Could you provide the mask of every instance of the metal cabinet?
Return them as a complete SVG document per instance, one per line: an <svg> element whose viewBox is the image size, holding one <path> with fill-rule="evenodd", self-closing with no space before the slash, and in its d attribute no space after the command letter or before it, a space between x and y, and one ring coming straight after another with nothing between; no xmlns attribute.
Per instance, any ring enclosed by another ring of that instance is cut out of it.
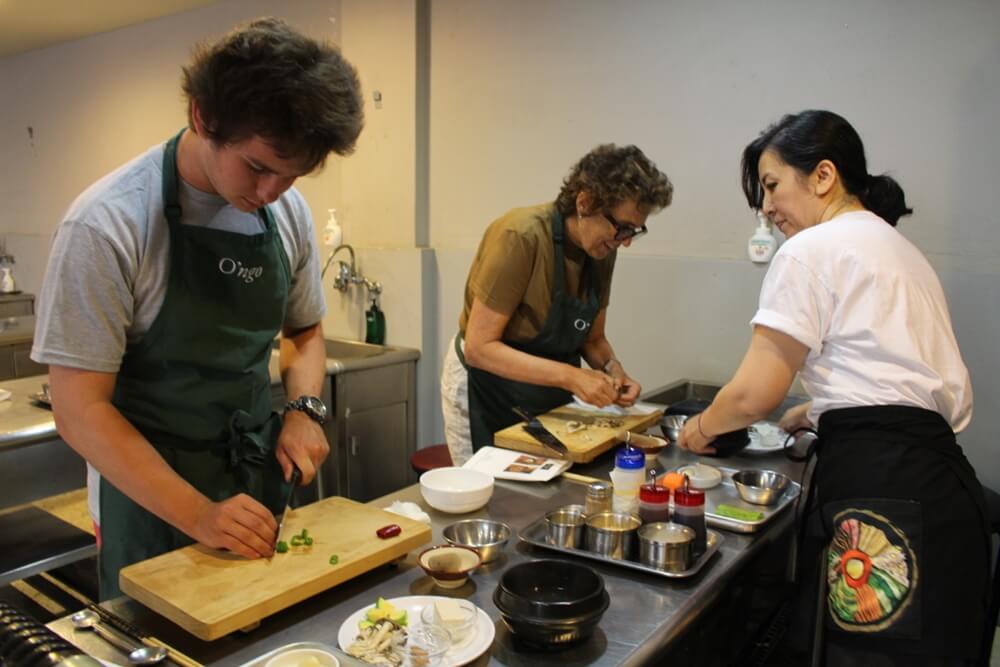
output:
<svg viewBox="0 0 1000 667"><path fill-rule="evenodd" d="M330 424L331 464L324 466L325 488L358 501L365 502L400 489L412 483L415 476L410 467L409 458L416 450L416 360L401 363L338 373L332 376L334 418Z"/></svg>
<svg viewBox="0 0 1000 667"><path fill-rule="evenodd" d="M34 294L0 294L0 318L14 317L34 314L33 303L34 305Z"/></svg>

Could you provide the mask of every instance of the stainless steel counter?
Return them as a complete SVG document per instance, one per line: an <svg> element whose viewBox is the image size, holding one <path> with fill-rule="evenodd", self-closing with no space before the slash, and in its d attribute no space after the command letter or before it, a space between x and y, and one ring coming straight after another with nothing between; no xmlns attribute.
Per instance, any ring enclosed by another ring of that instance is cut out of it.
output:
<svg viewBox="0 0 1000 667"><path fill-rule="evenodd" d="M697 577L681 580L668 580L589 560L583 561L603 576L612 602L593 637L574 648L548 653L528 651L514 644L491 600L493 591L503 571L518 562L545 557L566 558L560 554L528 546L512 538L501 558L479 569L465 585L450 594L468 599L484 610L496 624L496 639L487 654L471 664L516 666L575 665L646 665L697 620L741 573L757 553L788 530L793 516L788 510L757 535L727 533L719 552ZM105 606L206 665L240 665L286 643L315 640L336 646L339 627L352 612L372 604L380 596L387 598L410 595L443 594L415 563L415 552L403 562L368 573L264 620L259 628L247 634L237 633L211 643L204 643L125 596L109 602ZM415 485L370 503L381 508L398 499L417 502L432 516L433 544L442 543L441 530L454 520L486 516L506 522L517 532L539 517L547 508L582 501L585 486L560 478L544 485L498 481L489 506L475 513L461 516L443 514L427 507ZM49 624L54 630L96 656L107 659L122 659L88 633L75 633L67 617ZM797 467L772 454L760 459L749 455L726 459L727 465L738 467L760 462L796 475ZM606 478L612 457L606 456L583 468L574 468L575 472ZM688 453L669 450L659 457L664 467L694 459Z"/></svg>
<svg viewBox="0 0 1000 667"><path fill-rule="evenodd" d="M58 437L51 411L31 400L31 396L41 390L42 384L48 381L47 374L29 377L0 381L0 388L11 391L12 395L8 401L0 401L0 450L33 444ZM359 342L337 339L327 339L326 373L332 375L419 359L419 351L407 348L371 345ZM280 385L281 381L278 362L278 352L274 350L269 367L272 385ZM20 321L30 320L32 329L34 317L14 318ZM26 340L30 342L32 331L28 330Z"/></svg>

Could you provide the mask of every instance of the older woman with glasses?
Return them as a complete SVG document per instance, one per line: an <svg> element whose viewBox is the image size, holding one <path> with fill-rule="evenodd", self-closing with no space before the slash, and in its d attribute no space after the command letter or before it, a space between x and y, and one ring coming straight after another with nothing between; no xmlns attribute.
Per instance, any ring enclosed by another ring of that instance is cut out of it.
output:
<svg viewBox="0 0 1000 667"><path fill-rule="evenodd" d="M668 178L636 147L608 145L597 146L573 167L554 203L511 210L488 226L469 272L458 332L448 349L441 380L446 437L453 462L460 466L476 449L493 443L493 434L519 420L511 410L516 405L537 414L570 402L574 395L595 406L631 405L639 395L640 385L625 372L605 334L605 321L616 251L646 232L646 217L670 204L673 188ZM591 368L581 368L581 356Z"/></svg>

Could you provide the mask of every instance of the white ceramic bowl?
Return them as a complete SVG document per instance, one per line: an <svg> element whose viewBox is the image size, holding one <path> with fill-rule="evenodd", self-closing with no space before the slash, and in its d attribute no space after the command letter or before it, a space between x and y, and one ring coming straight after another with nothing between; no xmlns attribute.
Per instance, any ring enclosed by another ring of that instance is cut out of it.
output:
<svg viewBox="0 0 1000 667"><path fill-rule="evenodd" d="M494 481L492 476L480 471L458 467L444 467L430 470L422 474L419 481L422 497L433 508L443 512L457 514L475 511L486 505L493 493Z"/></svg>
<svg viewBox="0 0 1000 667"><path fill-rule="evenodd" d="M298 648L284 651L274 656L266 663L264 667L298 667L306 665L310 667L340 667L340 662L334 654L326 651L314 648Z"/></svg>
<svg viewBox="0 0 1000 667"><path fill-rule="evenodd" d="M690 483L693 488L702 490L714 488L721 483L722 475L718 468L702 463L696 463L680 467L677 472L688 475Z"/></svg>

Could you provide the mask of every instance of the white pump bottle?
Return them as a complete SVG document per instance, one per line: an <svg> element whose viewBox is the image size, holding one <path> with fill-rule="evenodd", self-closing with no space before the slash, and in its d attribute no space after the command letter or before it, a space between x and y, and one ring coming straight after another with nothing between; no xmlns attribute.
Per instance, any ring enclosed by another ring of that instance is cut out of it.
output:
<svg viewBox="0 0 1000 667"><path fill-rule="evenodd" d="M758 221L758 226L749 240L748 245L748 254L751 260L755 263L766 263L770 261L777 247L777 240L772 234L770 221L762 211L757 210L756 214Z"/></svg>
<svg viewBox="0 0 1000 667"><path fill-rule="evenodd" d="M339 247L342 243L343 237L343 231L336 219L335 215L336 209L331 208L327 210L329 214L328 220L324 229L324 235L323 237L324 245L332 249Z"/></svg>

